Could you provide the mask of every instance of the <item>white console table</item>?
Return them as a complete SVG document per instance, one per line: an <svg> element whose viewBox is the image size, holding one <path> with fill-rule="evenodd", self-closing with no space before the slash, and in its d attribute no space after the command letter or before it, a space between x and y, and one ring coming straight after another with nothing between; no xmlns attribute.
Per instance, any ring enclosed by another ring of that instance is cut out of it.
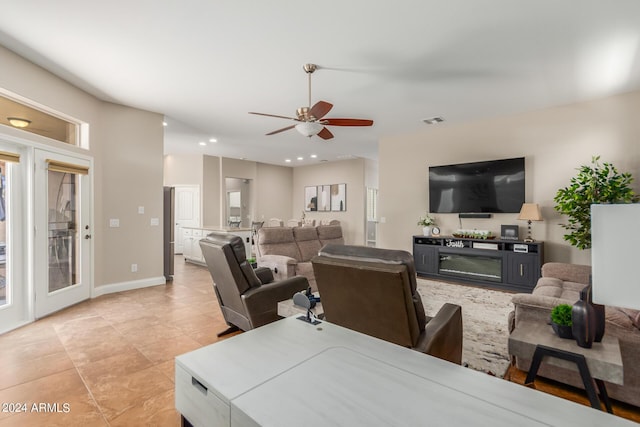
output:
<svg viewBox="0 0 640 427"><path fill-rule="evenodd" d="M176 358L176 406L186 424L197 426L232 426L237 427L260 426L377 426L460 425L523 426L556 425L569 426L636 425L630 421L435 358L325 322L314 326L290 317L180 356Z"/></svg>

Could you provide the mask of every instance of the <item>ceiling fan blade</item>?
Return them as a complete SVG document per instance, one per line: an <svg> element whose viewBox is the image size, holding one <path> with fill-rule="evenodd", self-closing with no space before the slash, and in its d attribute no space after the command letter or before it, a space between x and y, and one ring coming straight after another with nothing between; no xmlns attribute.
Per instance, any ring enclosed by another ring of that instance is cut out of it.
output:
<svg viewBox="0 0 640 427"><path fill-rule="evenodd" d="M285 116L262 113L254 112L249 112L249 114L259 115L263 116L280 118L292 120L297 120L294 118Z"/></svg>
<svg viewBox="0 0 640 427"><path fill-rule="evenodd" d="M325 127L316 135L319 137L325 140L326 140L330 139L334 137L332 133Z"/></svg>
<svg viewBox="0 0 640 427"><path fill-rule="evenodd" d="M297 125L292 125L290 126L276 130L266 134L267 135L273 135L284 131L289 130L295 127Z"/></svg>
<svg viewBox="0 0 640 427"><path fill-rule="evenodd" d="M317 119L321 119L323 117L332 109L333 105L330 103L323 101L319 101L310 108L309 114Z"/></svg>
<svg viewBox="0 0 640 427"><path fill-rule="evenodd" d="M341 118L328 118L322 120L322 124L326 125L339 126L373 126L373 120L363 119Z"/></svg>

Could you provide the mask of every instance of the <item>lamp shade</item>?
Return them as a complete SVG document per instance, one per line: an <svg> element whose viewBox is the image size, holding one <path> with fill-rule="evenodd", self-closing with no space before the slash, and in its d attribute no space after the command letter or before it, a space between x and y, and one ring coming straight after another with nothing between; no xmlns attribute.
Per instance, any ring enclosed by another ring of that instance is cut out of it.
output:
<svg viewBox="0 0 640 427"><path fill-rule="evenodd" d="M314 122L303 122L295 125L296 130L303 135L309 137L316 135L324 128L324 125Z"/></svg>
<svg viewBox="0 0 640 427"><path fill-rule="evenodd" d="M540 209L538 204L530 203L524 203L521 208L518 218L520 220L537 221L541 221L543 220Z"/></svg>
<svg viewBox="0 0 640 427"><path fill-rule="evenodd" d="M640 204L593 204L591 208L591 231L592 295L593 303L635 309L640 309L640 276L638 272L638 258L637 253L640 240L640 227L638 227L638 218L640 218Z"/></svg>

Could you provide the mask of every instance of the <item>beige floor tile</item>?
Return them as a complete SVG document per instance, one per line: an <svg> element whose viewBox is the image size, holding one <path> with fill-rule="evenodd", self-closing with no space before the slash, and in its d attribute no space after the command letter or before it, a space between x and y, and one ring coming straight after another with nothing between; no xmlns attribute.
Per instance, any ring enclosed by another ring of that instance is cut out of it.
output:
<svg viewBox="0 0 640 427"><path fill-rule="evenodd" d="M136 349L124 352L96 361L91 362L78 366L77 369L90 390L101 383L102 379L126 375L144 370L153 366L152 362Z"/></svg>
<svg viewBox="0 0 640 427"><path fill-rule="evenodd" d="M157 364L166 361L171 360L177 356L196 349L202 347L202 345L188 336L180 336L175 338L169 339L164 341L160 341L150 345L138 348L148 359Z"/></svg>
<svg viewBox="0 0 640 427"><path fill-rule="evenodd" d="M0 389L4 389L52 375L75 368L73 362L65 350L26 360L15 360L10 363L4 363L0 372ZM4 400L1 402L8 402Z"/></svg>
<svg viewBox="0 0 640 427"><path fill-rule="evenodd" d="M77 397L88 402L92 401L90 395L78 373L75 369L72 368L67 370L39 378L38 379L0 390L0 402L21 402L26 404L29 413L33 404L45 403L62 405L69 402L70 397ZM6 418L12 414L0 412L0 419Z"/></svg>
<svg viewBox="0 0 640 427"><path fill-rule="evenodd" d="M161 374L155 368L151 367L137 372L127 374L107 377L103 377L97 384L90 384L93 397L98 404L102 412L108 420L112 420L134 406L142 404L155 395L168 391L173 390L174 384L166 376Z"/></svg>
<svg viewBox="0 0 640 427"><path fill-rule="evenodd" d="M143 402L132 407L114 419L109 422L112 427L127 426L156 426L160 427L167 426L167 427L180 425L180 414L175 410L174 393L173 389L153 396Z"/></svg>

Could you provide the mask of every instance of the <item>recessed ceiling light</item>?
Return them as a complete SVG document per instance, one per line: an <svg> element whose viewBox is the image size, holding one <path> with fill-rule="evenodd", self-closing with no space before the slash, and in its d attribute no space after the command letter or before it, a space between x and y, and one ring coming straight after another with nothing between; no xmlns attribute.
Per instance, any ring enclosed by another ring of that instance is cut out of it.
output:
<svg viewBox="0 0 640 427"><path fill-rule="evenodd" d="M317 159L317 155L315 154L311 154L310 157L315 159L316 157Z"/></svg>
<svg viewBox="0 0 640 427"><path fill-rule="evenodd" d="M291 161L291 159L285 159L286 164L287 163L290 163Z"/></svg>
<svg viewBox="0 0 640 427"><path fill-rule="evenodd" d="M164 122L163 120L162 125L166 127L167 125L168 127L168 124L165 120Z"/></svg>
<svg viewBox="0 0 640 427"><path fill-rule="evenodd" d="M440 116L436 116L438 117L426 118L422 120L422 121L427 124L431 125L432 124L436 124L440 123L444 121L444 118Z"/></svg>
<svg viewBox="0 0 640 427"><path fill-rule="evenodd" d="M200 141L199 144L201 146L206 146L207 144L206 142L202 141Z"/></svg>
<svg viewBox="0 0 640 427"><path fill-rule="evenodd" d="M211 138L210 137L209 142L213 143L217 143L218 142L216 138Z"/></svg>
<svg viewBox="0 0 640 427"><path fill-rule="evenodd" d="M301 156L300 156L296 158L298 159L297 160L301 161L301 160L305 159Z"/></svg>

